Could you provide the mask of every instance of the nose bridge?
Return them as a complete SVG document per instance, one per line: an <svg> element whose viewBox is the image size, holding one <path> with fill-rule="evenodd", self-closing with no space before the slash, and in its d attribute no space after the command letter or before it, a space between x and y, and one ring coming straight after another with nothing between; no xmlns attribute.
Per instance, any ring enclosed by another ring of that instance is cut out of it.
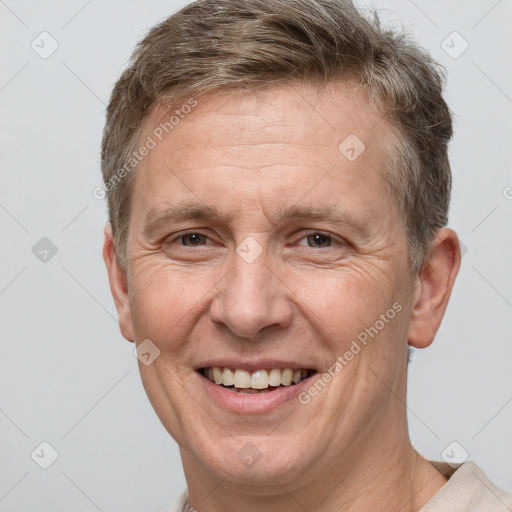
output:
<svg viewBox="0 0 512 512"><path fill-rule="evenodd" d="M239 336L250 339L255 338L262 329L271 325L278 325L284 328L291 319L291 310L286 298L281 282L274 273L272 269L272 256L259 245L255 240L248 237L238 247L232 258L232 266L220 284L220 290L215 299L210 311L212 321L223 323Z"/></svg>

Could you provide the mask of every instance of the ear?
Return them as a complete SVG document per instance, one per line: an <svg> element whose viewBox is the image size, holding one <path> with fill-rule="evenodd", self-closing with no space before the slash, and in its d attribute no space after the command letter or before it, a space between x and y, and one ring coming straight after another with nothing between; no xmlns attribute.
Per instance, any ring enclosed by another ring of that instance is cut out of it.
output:
<svg viewBox="0 0 512 512"><path fill-rule="evenodd" d="M105 236L103 251L103 256L107 269L111 291L119 318L120 331L124 338L131 342L135 339L129 299L126 272L119 263L115 253L114 240L110 223L107 223L104 230Z"/></svg>
<svg viewBox="0 0 512 512"><path fill-rule="evenodd" d="M425 348L431 344L442 321L461 262L460 245L457 235L452 229L444 228L439 230L433 242L429 256L424 268L416 279L410 324L408 334L408 344L417 348Z"/></svg>

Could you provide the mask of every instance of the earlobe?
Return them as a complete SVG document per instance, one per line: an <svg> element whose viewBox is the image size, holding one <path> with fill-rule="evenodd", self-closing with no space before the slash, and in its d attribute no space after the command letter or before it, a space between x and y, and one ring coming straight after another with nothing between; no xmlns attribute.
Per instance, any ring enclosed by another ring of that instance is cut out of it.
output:
<svg viewBox="0 0 512 512"><path fill-rule="evenodd" d="M119 318L119 325L121 333L125 339L131 342L135 340L129 298L126 271L119 263L115 251L114 239L110 223L107 223L104 230L105 236L103 251L103 256L107 269L111 291Z"/></svg>
<svg viewBox="0 0 512 512"><path fill-rule="evenodd" d="M414 296L408 335L408 344L416 348L425 348L431 344L440 325L446 309L460 265L460 244L456 234L451 228L443 228L436 234L426 265L416 281L416 287L413 293Z"/></svg>

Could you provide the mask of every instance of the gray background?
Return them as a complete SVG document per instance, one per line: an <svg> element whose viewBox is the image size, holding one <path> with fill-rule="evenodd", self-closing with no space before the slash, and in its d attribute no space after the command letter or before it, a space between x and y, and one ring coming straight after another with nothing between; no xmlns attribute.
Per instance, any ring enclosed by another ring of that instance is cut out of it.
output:
<svg viewBox="0 0 512 512"><path fill-rule="evenodd" d="M93 189L100 184L99 151L106 101L135 44L147 29L187 2L165 1L54 1L0 0L0 106L1 160L0 217L2 241L0 275L0 511L160 511L186 486L177 447L160 423L143 391L132 345L121 337L101 255L102 231L106 218L105 203L93 197ZM424 456L439 460L442 452L476 461L497 485L512 492L512 344L510 339L512 312L511 234L512 200L510 153L512 125L512 81L510 67L512 0L449 1L396 0L372 3L386 20L405 28L448 69L447 99L455 115L456 136L450 148L454 182L450 224L458 233L467 249L443 324L432 347L415 354L411 365L408 409L412 442ZM46 440L60 455L47 470L39 465L51 462L52 450L39 444ZM54 39L60 46L45 60L39 54L50 50ZM53 254L44 238L49 238L58 251Z"/></svg>

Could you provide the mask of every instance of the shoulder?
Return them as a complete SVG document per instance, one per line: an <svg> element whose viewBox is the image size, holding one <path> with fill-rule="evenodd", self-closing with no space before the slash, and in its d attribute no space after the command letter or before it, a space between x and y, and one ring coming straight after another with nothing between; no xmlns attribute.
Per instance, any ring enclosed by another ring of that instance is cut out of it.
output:
<svg viewBox="0 0 512 512"><path fill-rule="evenodd" d="M439 512L449 510L453 512L502 512L510 512L512 508L512 495L500 489L491 482L481 468L471 461L459 465L452 469L447 464L431 461L433 465L448 477L448 481L419 512Z"/></svg>

